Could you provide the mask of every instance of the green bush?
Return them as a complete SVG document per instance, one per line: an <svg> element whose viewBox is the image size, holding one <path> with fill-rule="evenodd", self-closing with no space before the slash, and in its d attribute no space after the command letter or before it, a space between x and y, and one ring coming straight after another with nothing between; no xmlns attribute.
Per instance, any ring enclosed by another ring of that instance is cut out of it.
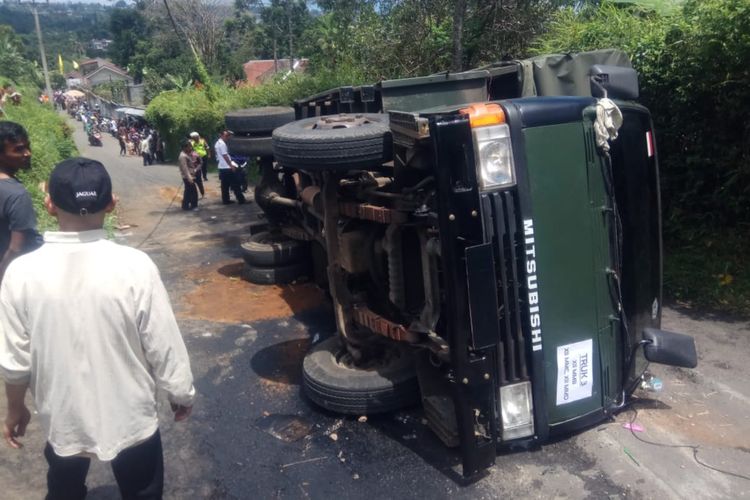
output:
<svg viewBox="0 0 750 500"><path fill-rule="evenodd" d="M197 89L192 88L186 91L172 90L163 92L153 99L146 109L146 119L155 126L167 143L167 150L169 154L174 156L178 150L180 140L186 137L191 131L196 130L205 135L210 136L221 128L225 110L230 109L236 98L235 93L229 89L223 88L218 89L219 97L213 102L209 101L205 92Z"/></svg>
<svg viewBox="0 0 750 500"><path fill-rule="evenodd" d="M45 194L42 189L43 183L47 181L52 169L58 162L77 154L77 150L72 138L72 131L50 105L41 105L34 98L36 90L31 88L19 90L24 96L21 106L5 105L5 119L22 124L28 132L32 151L32 169L19 173L19 177L31 195L38 218L40 232L57 226L56 222L46 211L43 203Z"/></svg>
<svg viewBox="0 0 750 500"><path fill-rule="evenodd" d="M664 53L659 62L665 77L654 79L655 91L652 99L662 132L662 165L666 176L664 187L668 215L683 226L688 222L700 228L723 227L737 228L750 223L750 127L746 113L750 106L750 3L746 0L693 0L686 3L681 20L667 34Z"/></svg>
<svg viewBox="0 0 750 500"><path fill-rule="evenodd" d="M35 86L40 87L43 85L43 81L40 69L36 63L25 58L23 41L15 32L11 26L6 24L0 24L0 77L2 77L3 83L10 81L14 84L25 86Z"/></svg>
<svg viewBox="0 0 750 500"><path fill-rule="evenodd" d="M640 77L641 101L651 110L658 140L665 234L665 286L673 297L723 309L749 311L750 281L746 252L736 251L750 243L747 232L750 222L750 126L746 113L750 106L750 6L749 0L688 0L680 8L664 13L632 6L624 8L609 3L580 10L567 9L559 12L546 35L537 42L536 52L571 52L609 47L621 48L628 53ZM720 233L736 235L731 238L719 237Z"/></svg>
<svg viewBox="0 0 750 500"><path fill-rule="evenodd" d="M624 8L609 4L577 11L566 9L558 13L549 31L537 44L536 52L571 52L617 46L627 52L640 76L642 101L652 110L659 142L665 217L672 223L667 229L700 231L718 225L727 227L750 223L750 149L747 145L750 139L750 128L745 113L750 102L750 3L746 0L690 0L669 15L636 7Z"/></svg>

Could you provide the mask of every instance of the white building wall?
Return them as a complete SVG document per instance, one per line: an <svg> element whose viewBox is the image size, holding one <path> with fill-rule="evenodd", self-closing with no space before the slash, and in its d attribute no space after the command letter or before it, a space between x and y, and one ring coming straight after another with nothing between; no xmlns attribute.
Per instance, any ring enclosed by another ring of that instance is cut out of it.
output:
<svg viewBox="0 0 750 500"><path fill-rule="evenodd" d="M111 71L105 68L92 75L91 74L88 78L90 86L95 86L99 84L120 81L124 81L128 83L132 82L132 78L127 77L113 71Z"/></svg>

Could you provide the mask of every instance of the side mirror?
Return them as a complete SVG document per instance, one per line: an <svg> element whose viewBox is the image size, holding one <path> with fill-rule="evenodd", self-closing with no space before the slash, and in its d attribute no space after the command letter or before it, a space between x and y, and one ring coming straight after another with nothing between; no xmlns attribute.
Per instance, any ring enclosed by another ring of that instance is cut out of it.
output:
<svg viewBox="0 0 750 500"><path fill-rule="evenodd" d="M651 328L644 328L642 335L645 342L644 349L644 354L646 359L651 362L674 366L689 368L695 368L697 365L697 355L693 338L687 335Z"/></svg>
<svg viewBox="0 0 750 500"><path fill-rule="evenodd" d="M639 95L638 76L636 71L631 68L617 66L597 65L591 66L591 92L593 97L604 97L617 98L627 100L632 100L637 99Z"/></svg>

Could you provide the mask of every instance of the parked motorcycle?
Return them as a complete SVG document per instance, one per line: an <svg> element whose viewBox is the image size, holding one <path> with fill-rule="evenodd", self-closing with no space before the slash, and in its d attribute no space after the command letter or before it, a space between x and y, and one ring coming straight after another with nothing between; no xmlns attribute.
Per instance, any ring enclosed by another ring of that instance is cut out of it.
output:
<svg viewBox="0 0 750 500"><path fill-rule="evenodd" d="M93 131L88 134L88 137L89 145L94 146L102 146L102 137L100 132L92 130Z"/></svg>

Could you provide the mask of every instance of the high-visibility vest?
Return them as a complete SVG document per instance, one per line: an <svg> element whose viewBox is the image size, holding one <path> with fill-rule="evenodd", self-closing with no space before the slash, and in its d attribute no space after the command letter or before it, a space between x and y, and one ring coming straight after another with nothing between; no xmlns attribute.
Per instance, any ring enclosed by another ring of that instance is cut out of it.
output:
<svg viewBox="0 0 750 500"><path fill-rule="evenodd" d="M190 141L192 145L194 150L198 155L198 156L202 158L206 156L208 152L207 151L207 144L205 139L201 138L198 140L192 140Z"/></svg>

